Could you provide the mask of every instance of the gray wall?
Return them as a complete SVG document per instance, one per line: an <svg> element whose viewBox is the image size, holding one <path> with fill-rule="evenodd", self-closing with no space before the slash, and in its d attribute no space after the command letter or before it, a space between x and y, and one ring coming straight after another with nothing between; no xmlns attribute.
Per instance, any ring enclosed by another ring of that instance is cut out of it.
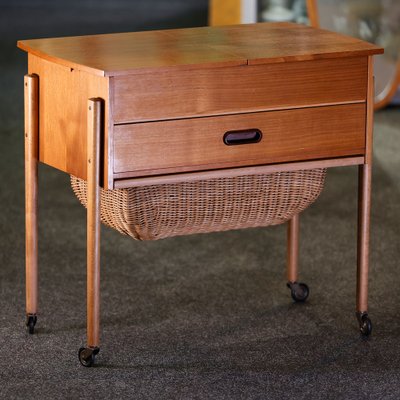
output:
<svg viewBox="0 0 400 400"><path fill-rule="evenodd" d="M86 0L14 0L8 1L0 0L0 35L10 37L17 35L21 38L57 35L77 35L93 33L118 32L136 30L207 25L207 0Z"/></svg>
<svg viewBox="0 0 400 400"><path fill-rule="evenodd" d="M176 28L207 25L208 0L42 0L0 0L0 87L13 86L19 91L16 95L16 100L19 107L22 103L22 92L18 81L13 81L16 77L15 73L17 69L21 80L26 69L26 54L16 48L16 40L45 37L64 36L157 29ZM3 105L0 115L10 113Z"/></svg>
<svg viewBox="0 0 400 400"><path fill-rule="evenodd" d="M45 37L64 36L157 29L176 28L207 25L208 0L46 0L0 0L0 68L10 62L10 58L19 64L25 62L22 52L17 50L15 46L18 39L25 39Z"/></svg>

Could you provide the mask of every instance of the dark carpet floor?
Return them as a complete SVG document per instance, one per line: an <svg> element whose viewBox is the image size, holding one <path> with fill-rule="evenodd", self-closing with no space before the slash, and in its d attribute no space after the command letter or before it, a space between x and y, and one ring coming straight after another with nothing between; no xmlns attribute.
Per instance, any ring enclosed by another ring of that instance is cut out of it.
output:
<svg viewBox="0 0 400 400"><path fill-rule="evenodd" d="M145 243L135 242L107 228L102 229L102 345L96 368L87 369L78 365L77 350L85 341L85 212L73 195L66 175L46 166L40 166L40 309L36 335L28 336L24 323L23 94L22 79L26 66L24 54L14 49L16 38L99 32L159 27L206 24L205 1L169 1L170 8L184 9L183 15L170 11L166 16L160 2L112 2L116 15L100 2L40 2L36 5L20 0L11 6L1 3L0 24L0 171L2 184L0 190L0 399L72 399L85 398L108 399L397 399L400 395L400 283L399 268L400 246L400 112L395 107L376 113L370 285L370 312L374 325L373 336L367 341L359 337L355 317L356 217L357 171L355 167L329 170L325 189L317 202L301 216L301 277L311 288L310 301L303 305L293 304L285 284L285 226L192 236ZM101 6L93 15L89 12L95 3ZM146 21L147 12L154 12L153 18Z"/></svg>

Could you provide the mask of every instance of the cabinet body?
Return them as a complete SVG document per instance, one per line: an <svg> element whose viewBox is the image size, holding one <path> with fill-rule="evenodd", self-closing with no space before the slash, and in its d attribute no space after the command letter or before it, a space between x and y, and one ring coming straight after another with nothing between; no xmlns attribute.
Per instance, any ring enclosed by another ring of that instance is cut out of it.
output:
<svg viewBox="0 0 400 400"><path fill-rule="evenodd" d="M87 98L100 98L103 102L101 149L101 185L108 189L128 185L124 180L138 178L243 167L366 156L368 150L367 108L370 56L379 51L375 46L338 35L291 24L257 24L242 27L206 28L58 39L20 42L20 46L29 52L29 73L39 76L39 160L81 179L87 179L86 165L87 139L86 130ZM226 132L257 129L262 133L262 139L257 143L228 146L222 141Z"/></svg>

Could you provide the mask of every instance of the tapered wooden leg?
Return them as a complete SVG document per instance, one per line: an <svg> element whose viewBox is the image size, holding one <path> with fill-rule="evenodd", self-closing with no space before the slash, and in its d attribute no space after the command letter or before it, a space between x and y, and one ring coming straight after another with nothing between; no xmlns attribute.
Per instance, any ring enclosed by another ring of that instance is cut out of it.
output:
<svg viewBox="0 0 400 400"><path fill-rule="evenodd" d="M25 136L25 197L26 251L26 312L27 318L26 323L29 333L33 334L37 318L38 296L38 255L37 210L38 180L38 131L39 111L38 98L39 84L37 75L25 75L24 80Z"/></svg>
<svg viewBox="0 0 400 400"><path fill-rule="evenodd" d="M288 222L287 237L287 280L292 283L297 282L298 276L298 265L299 243L299 214L297 214Z"/></svg>
<svg viewBox="0 0 400 400"><path fill-rule="evenodd" d="M371 164L359 165L359 188L358 211L358 234L357 257L357 298L356 311L362 333L368 335L371 329L371 323L368 318L368 281L369 259L370 224L371 196L371 179L372 171Z"/></svg>
<svg viewBox="0 0 400 400"><path fill-rule="evenodd" d="M298 283L298 273L299 251L299 214L295 214L292 218L288 223L287 238L287 277L288 281L287 285L291 290L291 294L294 301L299 302L304 302L307 298L309 294L309 289L307 285L303 283Z"/></svg>
<svg viewBox="0 0 400 400"><path fill-rule="evenodd" d="M101 127L102 103L100 99L90 99L88 102L88 114L87 131L88 135L87 148L87 347L79 349L79 359L83 366L90 366L93 364L95 356L99 351L100 337L100 151Z"/></svg>

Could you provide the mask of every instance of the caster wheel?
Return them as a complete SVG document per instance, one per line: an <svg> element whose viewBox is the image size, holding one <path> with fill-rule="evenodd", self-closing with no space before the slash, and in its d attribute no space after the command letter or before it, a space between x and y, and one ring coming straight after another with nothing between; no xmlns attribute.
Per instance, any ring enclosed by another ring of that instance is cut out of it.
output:
<svg viewBox="0 0 400 400"><path fill-rule="evenodd" d="M81 364L82 365L86 367L90 367L94 365L96 355L99 353L100 349L96 347L94 348L86 348L82 347L81 349L80 347L78 354L79 360Z"/></svg>
<svg viewBox="0 0 400 400"><path fill-rule="evenodd" d="M288 281L287 286L291 291L291 293L292 299L296 302L304 302L307 300L310 291L308 287L305 283L289 282Z"/></svg>
<svg viewBox="0 0 400 400"><path fill-rule="evenodd" d="M34 334L35 327L37 320L37 316L35 315L27 315L27 318L26 323L27 329L29 334Z"/></svg>
<svg viewBox="0 0 400 400"><path fill-rule="evenodd" d="M372 330L372 323L370 319L367 314L363 314L365 315L362 315L359 322L360 326L360 332L362 336L367 337L371 334Z"/></svg>

